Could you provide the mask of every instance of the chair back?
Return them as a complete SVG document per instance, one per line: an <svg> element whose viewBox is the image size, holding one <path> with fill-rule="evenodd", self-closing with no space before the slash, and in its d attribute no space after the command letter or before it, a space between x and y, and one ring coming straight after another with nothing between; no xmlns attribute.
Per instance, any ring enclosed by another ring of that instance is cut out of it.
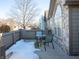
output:
<svg viewBox="0 0 79 59"><path fill-rule="evenodd" d="M46 41L52 41L53 39L53 35L51 30L48 30L48 32L46 36Z"/></svg>

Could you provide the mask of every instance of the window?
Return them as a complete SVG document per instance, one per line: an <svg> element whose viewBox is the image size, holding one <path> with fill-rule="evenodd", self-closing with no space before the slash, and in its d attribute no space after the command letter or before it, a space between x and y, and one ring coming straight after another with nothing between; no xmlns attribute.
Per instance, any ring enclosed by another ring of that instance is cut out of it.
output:
<svg viewBox="0 0 79 59"><path fill-rule="evenodd" d="M55 14L55 18L62 16L61 15L61 6L59 5L58 4L57 9Z"/></svg>
<svg viewBox="0 0 79 59"><path fill-rule="evenodd" d="M58 5L56 11L54 19L55 19L55 34L58 36L62 36L62 16L61 18L62 14L61 7L62 6Z"/></svg>

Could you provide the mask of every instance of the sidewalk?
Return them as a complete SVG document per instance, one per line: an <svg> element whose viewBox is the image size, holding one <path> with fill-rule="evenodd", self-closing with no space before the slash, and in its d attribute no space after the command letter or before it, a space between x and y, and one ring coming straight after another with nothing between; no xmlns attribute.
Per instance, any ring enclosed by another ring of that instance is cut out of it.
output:
<svg viewBox="0 0 79 59"><path fill-rule="evenodd" d="M41 49L41 51L37 51L35 53L37 53L39 55L40 59L79 59L79 56L69 56L63 52L60 48L57 47L57 46L55 46L55 49L52 49L51 43L49 47L47 46L46 51L45 51L43 46L39 48ZM57 50L57 48L59 49ZM55 44L56 45L56 44Z"/></svg>

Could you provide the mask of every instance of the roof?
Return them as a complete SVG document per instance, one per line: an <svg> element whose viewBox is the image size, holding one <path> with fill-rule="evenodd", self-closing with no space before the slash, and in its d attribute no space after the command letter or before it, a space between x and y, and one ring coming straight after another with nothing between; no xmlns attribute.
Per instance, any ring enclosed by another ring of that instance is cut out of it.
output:
<svg viewBox="0 0 79 59"><path fill-rule="evenodd" d="M66 3L64 4L69 5L79 5L79 0L66 0Z"/></svg>
<svg viewBox="0 0 79 59"><path fill-rule="evenodd" d="M55 11L56 3L57 0L50 0L50 4L48 14L48 19L49 19L53 16ZM65 1L65 5L78 5L79 7L79 0L63 0Z"/></svg>
<svg viewBox="0 0 79 59"><path fill-rule="evenodd" d="M48 13L48 18L51 18L53 14L55 6L55 4L57 0L50 0L49 12Z"/></svg>

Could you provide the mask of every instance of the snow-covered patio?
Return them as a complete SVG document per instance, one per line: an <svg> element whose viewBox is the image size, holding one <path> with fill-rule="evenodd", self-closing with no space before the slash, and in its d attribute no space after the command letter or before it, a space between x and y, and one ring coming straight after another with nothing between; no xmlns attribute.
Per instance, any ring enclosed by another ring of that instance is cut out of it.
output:
<svg viewBox="0 0 79 59"><path fill-rule="evenodd" d="M36 49L34 46L34 40L21 40L19 41L11 47L6 51L6 57L7 55L6 59L39 59L39 56L33 52L38 51L41 49Z"/></svg>
<svg viewBox="0 0 79 59"><path fill-rule="evenodd" d="M52 45L50 43L50 45L46 47L46 51L45 51L43 46L42 46L38 49L35 48L34 43L36 41L32 40L21 40L17 42L15 43L17 44L15 44L9 48L6 52L6 57L7 55L6 59L79 59L79 56L69 56L62 51L61 50L61 49L57 47L55 43L54 42L55 46L55 49L52 49Z"/></svg>
<svg viewBox="0 0 79 59"><path fill-rule="evenodd" d="M39 49L36 49L34 45L35 41L36 38L34 37L36 37L35 34L37 32L33 31L19 30L17 31L5 34L2 35L0 43L1 41L2 43L1 42L2 47L1 45L0 56L1 56L0 59L3 59L1 58L5 59L5 51L6 53L6 59L79 59L79 56L70 56L63 51L55 42L53 42L54 44L55 49L52 49L52 45L50 43L48 47L46 44L46 50L45 52L44 45L40 46Z"/></svg>

